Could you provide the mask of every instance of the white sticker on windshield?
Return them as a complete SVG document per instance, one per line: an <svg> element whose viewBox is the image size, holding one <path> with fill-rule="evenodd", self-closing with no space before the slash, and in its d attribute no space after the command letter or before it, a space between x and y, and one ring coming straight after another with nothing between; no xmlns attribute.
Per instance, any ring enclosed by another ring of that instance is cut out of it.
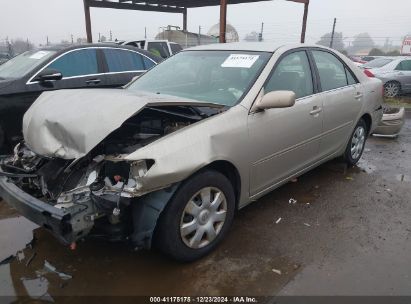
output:
<svg viewBox="0 0 411 304"><path fill-rule="evenodd" d="M221 67L238 68L251 68L256 61L258 60L259 56L259 55L238 54L232 54L222 63Z"/></svg>
<svg viewBox="0 0 411 304"><path fill-rule="evenodd" d="M51 52L45 51L39 51L35 53L28 58L35 59L40 59L49 54Z"/></svg>

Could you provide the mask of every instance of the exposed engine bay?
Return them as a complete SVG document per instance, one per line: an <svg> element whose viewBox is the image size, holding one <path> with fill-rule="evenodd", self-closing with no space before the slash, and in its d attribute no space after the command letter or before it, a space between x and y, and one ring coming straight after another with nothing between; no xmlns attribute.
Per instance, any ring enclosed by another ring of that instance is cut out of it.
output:
<svg viewBox="0 0 411 304"><path fill-rule="evenodd" d="M1 175L5 176L24 192L58 209L63 210L67 217L66 222L70 227L60 239L69 244L81 239L93 231L96 235L107 236L113 240L124 240L132 233L135 214L132 203L148 194L143 187L141 181L156 161L149 158L132 162L124 161L124 156L132 153L158 139L221 112L221 108L180 105L174 106L145 107L141 112L125 121L122 126L110 134L84 157L72 160L46 157L36 154L23 142L17 145L14 150L14 155L3 159L1 165ZM162 189L171 187L174 185L165 185Z"/></svg>

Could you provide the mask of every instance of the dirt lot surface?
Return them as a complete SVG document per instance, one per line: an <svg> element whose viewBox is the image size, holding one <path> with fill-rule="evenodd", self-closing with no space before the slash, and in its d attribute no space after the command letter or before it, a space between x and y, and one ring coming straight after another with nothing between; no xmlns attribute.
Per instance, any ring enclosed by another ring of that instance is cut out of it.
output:
<svg viewBox="0 0 411 304"><path fill-rule="evenodd" d="M155 252L133 252L126 245L109 243L102 240L89 240L79 244L75 252L61 245L45 230L20 217L3 202L0 203L0 261L14 255L0 264L0 295L9 295L9 302L27 296L47 301L61 296L82 295L237 295L411 295L411 221L411 116L409 111L407 123L398 139L369 138L363 159L358 167L348 169L337 161L330 162L299 178L296 183L289 183L239 212L229 236L217 250L209 256L195 263L182 264L171 261ZM77 299L65 298L65 302L77 302ZM295 204L288 203L291 198L297 200ZM45 268L45 260L52 265Z"/></svg>

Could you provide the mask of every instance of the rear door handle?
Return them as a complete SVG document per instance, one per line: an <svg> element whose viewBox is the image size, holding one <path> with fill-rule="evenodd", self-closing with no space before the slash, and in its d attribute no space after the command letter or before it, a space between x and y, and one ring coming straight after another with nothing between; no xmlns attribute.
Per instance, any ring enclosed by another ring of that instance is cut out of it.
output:
<svg viewBox="0 0 411 304"><path fill-rule="evenodd" d="M322 112L322 108L320 107L315 106L314 108L313 106L313 109L310 113L310 115L314 116L320 114Z"/></svg>
<svg viewBox="0 0 411 304"><path fill-rule="evenodd" d="M91 79L86 81L85 80L86 84L98 84L102 81L99 79Z"/></svg>

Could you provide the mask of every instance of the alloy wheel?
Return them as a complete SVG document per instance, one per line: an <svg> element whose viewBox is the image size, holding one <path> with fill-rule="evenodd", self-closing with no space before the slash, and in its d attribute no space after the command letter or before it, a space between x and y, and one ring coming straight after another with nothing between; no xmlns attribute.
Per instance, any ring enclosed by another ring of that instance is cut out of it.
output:
<svg viewBox="0 0 411 304"><path fill-rule="evenodd" d="M392 98L398 96L400 92L400 88L398 84L393 82L392 82L385 84L385 93L386 97Z"/></svg>
<svg viewBox="0 0 411 304"><path fill-rule="evenodd" d="M360 157L363 150L366 138L366 132L364 128L365 127L360 126L359 125L354 133L351 143L351 157L355 160L359 158Z"/></svg>

